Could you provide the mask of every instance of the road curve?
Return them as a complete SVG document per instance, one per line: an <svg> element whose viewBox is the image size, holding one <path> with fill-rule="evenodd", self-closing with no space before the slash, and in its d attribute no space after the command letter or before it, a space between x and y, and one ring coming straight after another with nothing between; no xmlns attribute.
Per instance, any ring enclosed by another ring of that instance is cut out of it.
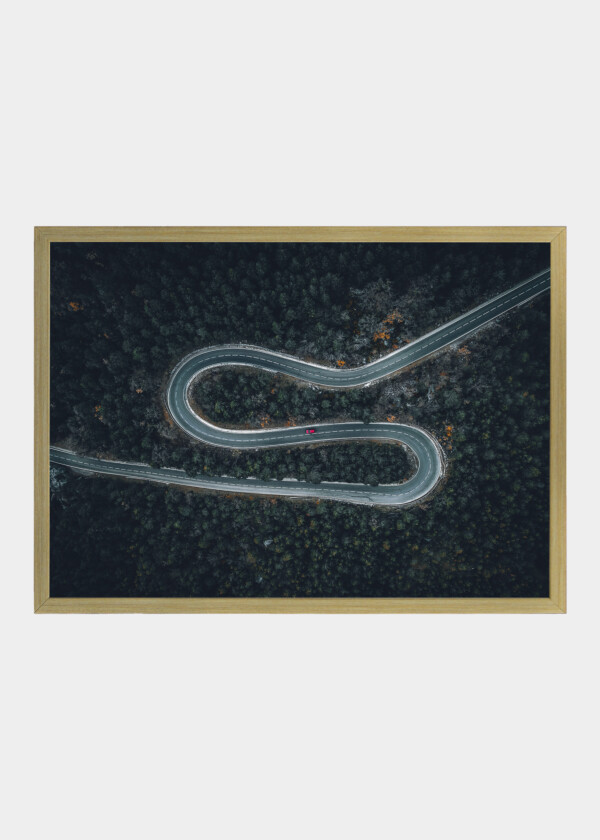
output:
<svg viewBox="0 0 600 840"><path fill-rule="evenodd" d="M188 355L174 369L166 389L166 401L170 414L179 427L190 436L207 444L237 449L300 445L317 442L360 440L394 441L407 445L416 458L417 468L411 478L402 484L373 486L335 482L309 483L290 479L278 480L238 479L226 477L192 478L180 470L117 462L83 456L52 446L50 452L51 461L83 472L116 475L134 479L233 492L332 499L360 504L405 505L421 499L430 493L443 475L443 460L440 448L432 435L418 427L394 423L365 423L355 422L314 425L315 435L306 435L306 426L260 430L229 430L214 426L194 413L188 401L189 390L194 380L209 369L226 365L248 366L286 375L326 388L361 388L383 377L399 371L448 345L463 341L466 337L502 314L549 290L551 271L547 269L426 335L376 361L357 368L337 369L307 362L291 356L248 345L228 345L205 348Z"/></svg>

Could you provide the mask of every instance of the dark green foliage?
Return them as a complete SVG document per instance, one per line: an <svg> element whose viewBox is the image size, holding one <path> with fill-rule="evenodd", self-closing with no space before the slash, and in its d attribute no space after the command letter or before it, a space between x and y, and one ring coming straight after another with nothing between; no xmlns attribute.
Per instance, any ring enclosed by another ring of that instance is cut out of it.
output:
<svg viewBox="0 0 600 840"><path fill-rule="evenodd" d="M288 377L246 368L224 368L209 373L198 381L192 389L192 401L200 413L207 416L220 425L236 427L246 423L250 427L260 427L267 418L267 425L284 425L287 421L299 425L341 418L361 419L365 410L371 410L373 405L373 394L370 388L327 391L299 383Z"/></svg>
<svg viewBox="0 0 600 840"><path fill-rule="evenodd" d="M201 382L194 392L197 403L214 421L229 425L256 424L268 414L272 423L322 421L352 418L416 423L437 434L448 454L449 472L443 489L426 504L400 510L373 509L327 502L256 499L192 492L118 480L79 477L65 470L66 483L54 492L51 520L51 591L53 595L248 596L540 596L548 592L548 299L541 298L464 343L467 352L454 349L366 390L323 392L262 373L223 371ZM77 245L52 246L52 439L81 451L186 468L190 473L386 482L402 480L412 472L401 446L345 444L239 453L196 445L169 426L160 400L171 366L197 346L243 341L329 362L342 358L350 367L389 349L389 343L417 336L548 265L547 246L213 245ZM372 339L394 309L403 315L387 339Z"/></svg>

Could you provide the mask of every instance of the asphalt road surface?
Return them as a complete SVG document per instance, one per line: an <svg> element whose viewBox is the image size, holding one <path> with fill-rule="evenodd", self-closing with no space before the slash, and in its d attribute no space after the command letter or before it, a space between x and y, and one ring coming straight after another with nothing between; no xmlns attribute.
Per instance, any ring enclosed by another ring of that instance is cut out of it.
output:
<svg viewBox="0 0 600 840"><path fill-rule="evenodd" d="M192 382L206 370L225 365L248 366L286 375L326 388L346 388L363 387L383 377L395 373L449 345L460 342L483 325L550 289L550 273L548 269L422 337L376 361L358 368L338 369L313 364L287 355L248 345L230 345L206 348L190 354L176 366L167 385L166 399L171 416L184 432L204 443L233 449L302 445L331 441L372 440L396 441L409 447L416 459L417 471L403 484L374 486L333 482L310 483L288 479L280 480L238 479L226 477L193 478L178 469L156 468L144 464L124 463L84 456L52 446L50 450L50 461L86 473L115 475L133 479L232 492L334 499L358 504L405 505L421 499L430 493L443 475L444 466L441 450L433 436L419 427L393 423L368 423L354 422L259 430L227 430L212 425L195 414L189 405L188 394ZM315 434L307 435L306 428L315 428Z"/></svg>

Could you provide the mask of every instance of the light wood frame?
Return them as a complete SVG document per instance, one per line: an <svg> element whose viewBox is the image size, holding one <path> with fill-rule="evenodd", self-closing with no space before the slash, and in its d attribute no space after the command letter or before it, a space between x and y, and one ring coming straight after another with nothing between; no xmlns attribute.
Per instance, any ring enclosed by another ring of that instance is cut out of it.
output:
<svg viewBox="0 0 600 840"><path fill-rule="evenodd" d="M34 288L35 312L34 517L34 608L37 613L443 613L566 613L566 227L36 227L35 232L35 267ZM50 270L50 243L55 242L390 242L483 243L550 242L551 262L550 530L550 582L548 598L51 598L49 588L49 522Z"/></svg>

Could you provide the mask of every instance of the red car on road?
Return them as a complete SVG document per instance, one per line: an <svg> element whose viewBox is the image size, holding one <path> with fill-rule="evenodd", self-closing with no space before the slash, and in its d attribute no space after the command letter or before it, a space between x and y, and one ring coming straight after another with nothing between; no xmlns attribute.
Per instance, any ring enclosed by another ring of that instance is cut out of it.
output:
<svg viewBox="0 0 600 840"><path fill-rule="evenodd" d="M317 431L313 428L311 429L306 429L305 432L307 434L313 434Z"/></svg>

